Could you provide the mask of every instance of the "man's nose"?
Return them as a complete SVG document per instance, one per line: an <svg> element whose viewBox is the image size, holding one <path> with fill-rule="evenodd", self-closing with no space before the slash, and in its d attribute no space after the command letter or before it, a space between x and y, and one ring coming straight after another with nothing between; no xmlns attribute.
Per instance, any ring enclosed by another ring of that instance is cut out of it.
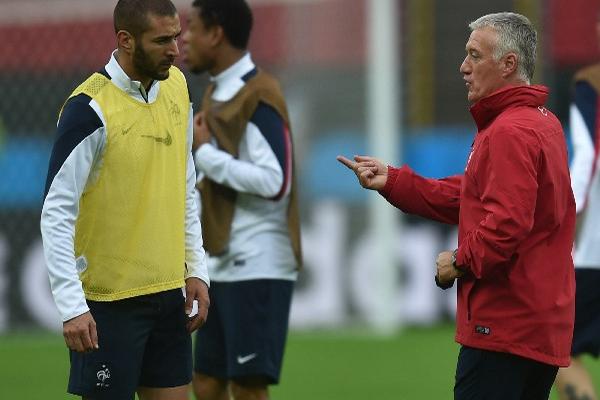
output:
<svg viewBox="0 0 600 400"><path fill-rule="evenodd" d="M470 66L468 63L466 57L461 64L459 68L459 71L464 74L469 73L470 71Z"/></svg>
<svg viewBox="0 0 600 400"><path fill-rule="evenodd" d="M177 41L177 39L174 39L168 49L169 55L173 55L175 57L179 56L179 49Z"/></svg>

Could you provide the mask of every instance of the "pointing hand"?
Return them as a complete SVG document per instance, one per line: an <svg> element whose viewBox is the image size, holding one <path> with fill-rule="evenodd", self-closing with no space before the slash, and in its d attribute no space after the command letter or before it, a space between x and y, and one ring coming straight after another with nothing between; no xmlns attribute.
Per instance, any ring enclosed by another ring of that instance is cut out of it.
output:
<svg viewBox="0 0 600 400"><path fill-rule="evenodd" d="M388 170L387 166L380 161L372 157L366 156L354 156L354 161L351 160L343 156L338 156L337 160L355 173L361 186L367 189L376 190L382 190L387 182Z"/></svg>

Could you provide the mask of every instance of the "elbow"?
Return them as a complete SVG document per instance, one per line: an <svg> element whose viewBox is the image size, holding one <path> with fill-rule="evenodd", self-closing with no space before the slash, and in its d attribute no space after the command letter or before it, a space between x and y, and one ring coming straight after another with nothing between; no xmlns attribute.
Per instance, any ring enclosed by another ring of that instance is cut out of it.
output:
<svg viewBox="0 0 600 400"><path fill-rule="evenodd" d="M269 183L265 184L263 195L264 197L275 200L279 198L284 194L286 189L283 185L283 182L278 184L274 183Z"/></svg>
<svg viewBox="0 0 600 400"><path fill-rule="evenodd" d="M288 182L283 178L283 174L279 173L273 173L264 181L263 186L263 191L262 195L266 198L277 200L283 196L287 191Z"/></svg>

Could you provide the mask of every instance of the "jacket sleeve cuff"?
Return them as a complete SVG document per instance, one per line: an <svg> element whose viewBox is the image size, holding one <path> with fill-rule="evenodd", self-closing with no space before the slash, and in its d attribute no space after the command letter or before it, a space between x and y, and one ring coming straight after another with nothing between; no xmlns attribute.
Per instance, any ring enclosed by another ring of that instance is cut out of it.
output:
<svg viewBox="0 0 600 400"><path fill-rule="evenodd" d="M206 265L205 263L196 266L191 268L188 264L186 271L184 279L193 278L191 277L197 278L205 282L208 287L210 287L210 281L209 276Z"/></svg>
<svg viewBox="0 0 600 400"><path fill-rule="evenodd" d="M400 170L389 165L388 166L388 174L385 186L384 185L383 189L379 190L379 192L383 197L387 198L390 196L396 181L399 171Z"/></svg>
<svg viewBox="0 0 600 400"><path fill-rule="evenodd" d="M460 247L458 247L456 254L456 265L459 270L466 272L470 271L470 267L469 264L466 259L465 250L464 246Z"/></svg>
<svg viewBox="0 0 600 400"><path fill-rule="evenodd" d="M82 292L80 298L75 298L75 296L71 296L69 305L66 301L61 302L57 302L57 307L61 316L62 322L66 322L85 313L90 311L84 296Z"/></svg>

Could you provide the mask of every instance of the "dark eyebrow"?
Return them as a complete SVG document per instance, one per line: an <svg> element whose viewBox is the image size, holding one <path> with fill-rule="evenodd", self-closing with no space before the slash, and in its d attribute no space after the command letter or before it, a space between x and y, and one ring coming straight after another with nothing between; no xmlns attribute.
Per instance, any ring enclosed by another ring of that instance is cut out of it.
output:
<svg viewBox="0 0 600 400"><path fill-rule="evenodd" d="M167 35L155 37L153 40L155 42L159 42L178 38L181 35L182 31L180 30L179 32L174 35Z"/></svg>

